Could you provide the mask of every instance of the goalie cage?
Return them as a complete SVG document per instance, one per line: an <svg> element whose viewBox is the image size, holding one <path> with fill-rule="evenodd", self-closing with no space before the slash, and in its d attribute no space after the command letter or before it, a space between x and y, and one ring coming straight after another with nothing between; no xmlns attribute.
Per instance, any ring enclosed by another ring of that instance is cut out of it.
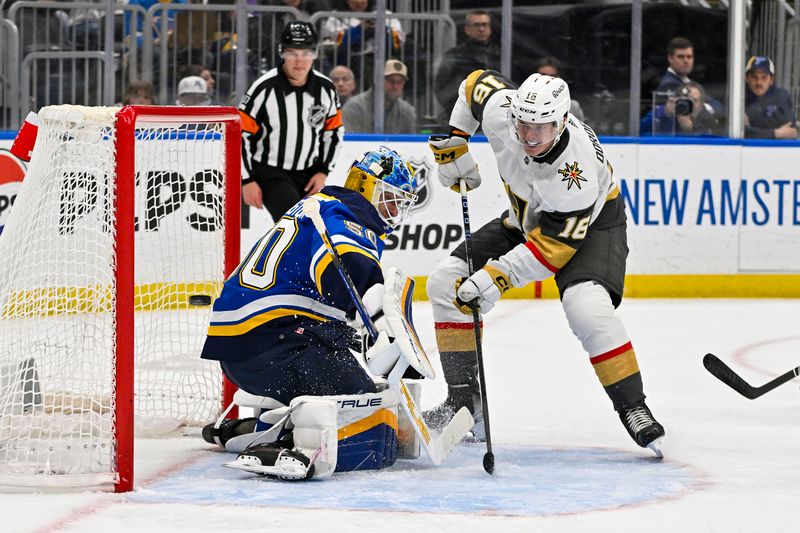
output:
<svg viewBox="0 0 800 533"><path fill-rule="evenodd" d="M41 122L31 164L0 240L0 486L8 490L102 486L121 492L133 489L133 434L149 436L170 433L184 425L200 426L214 421L233 391L215 363L198 358L206 333L212 299L217 296L226 277L237 267L240 250L240 121L235 108L131 106L120 109L53 105L40 110Z"/></svg>

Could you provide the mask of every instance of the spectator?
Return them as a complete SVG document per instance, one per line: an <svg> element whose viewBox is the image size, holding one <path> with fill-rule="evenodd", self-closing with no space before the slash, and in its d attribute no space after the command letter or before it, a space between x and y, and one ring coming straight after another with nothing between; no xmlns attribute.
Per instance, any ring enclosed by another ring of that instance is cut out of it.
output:
<svg viewBox="0 0 800 533"><path fill-rule="evenodd" d="M374 0L344 0L339 2L339 8L345 16L337 18L332 17L327 19L322 26L322 33L323 41L330 44L335 44L336 49L333 65L347 65L353 70L361 88L372 80L372 68L374 61L375 23L374 19L369 19L350 17L346 13L375 13ZM405 35L398 19L387 17L385 30L386 44L386 53L388 57L399 53L402 45L405 41Z"/></svg>
<svg viewBox="0 0 800 533"><path fill-rule="evenodd" d="M448 117L458 98L458 89L461 82L469 74L475 70L481 69L488 70L500 70L501 64L500 47L491 41L492 32L490 14L482 10L473 10L468 13L465 20L464 31L466 38L465 42L457 45L444 53L435 76L435 95Z"/></svg>
<svg viewBox="0 0 800 533"><path fill-rule="evenodd" d="M660 135L713 135L720 134L719 123L716 116L706 102L706 95L701 85L695 82L687 82L678 88L676 96L670 96L665 104L658 105L644 116L640 122L640 132L641 136Z"/></svg>
<svg viewBox="0 0 800 533"><path fill-rule="evenodd" d="M752 56L747 63L745 78L746 82L745 107L746 120L745 131L745 137L753 138L798 139L798 126L796 116L793 110L791 97L787 91L774 85L775 79L775 68L773 63L768 57L760 56Z"/></svg>
<svg viewBox="0 0 800 533"><path fill-rule="evenodd" d="M563 78L562 66L560 61L553 57L546 57L537 61L534 65L535 72L541 74L553 77ZM571 99L571 104L570 113L574 115L579 121L584 121L584 113L580 104L575 99Z"/></svg>
<svg viewBox="0 0 800 533"><path fill-rule="evenodd" d="M190 76L198 76L205 80L207 87L209 99L212 103L216 103L215 92L216 81L210 68L202 65L193 64L180 68L180 77L183 78Z"/></svg>
<svg viewBox="0 0 800 533"><path fill-rule="evenodd" d="M242 144L243 162L248 175L243 179L242 200L249 206L260 209L265 206L276 223L287 210L305 196L314 194L321 190L336 161L343 133L340 105L333 82L311 67L317 56L318 36L314 26L307 22L293 21L284 28L279 47L282 63L254 81L242 99L239 109L242 116L243 140Z"/></svg>
<svg viewBox="0 0 800 533"><path fill-rule="evenodd" d="M673 91L677 90L682 85L690 81L689 75L692 71L694 67L694 52L692 43L687 39L683 37L675 37L668 43L667 50L667 61L669 66L661 79L656 91L660 92Z"/></svg>
<svg viewBox="0 0 800 533"><path fill-rule="evenodd" d="M135 41L132 43L129 42L129 46L141 48L143 41L143 29L144 16L138 12L132 11L125 11L123 22L123 32L127 39ZM142 7L146 11L151 7L159 3L159 0L127 0L128 5L137 5ZM152 35L157 43L162 36L159 34L161 26L160 17L153 17ZM160 13L167 16L167 31L171 32L174 27L175 21L175 12L171 10ZM180 4L188 3L187 0L171 0L167 3Z"/></svg>
<svg viewBox="0 0 800 533"><path fill-rule="evenodd" d="M384 133L416 133L416 110L412 105L402 99L404 87L408 79L407 67L400 60L390 59L385 63L384 82ZM372 88L350 99L343 109L343 121L346 130L355 133L369 133L374 132L374 94Z"/></svg>
<svg viewBox="0 0 800 533"><path fill-rule="evenodd" d="M668 67L656 89L656 93L674 93L685 83L692 81L689 76L694 71L694 50L692 42L683 37L674 37L667 45L667 57ZM724 116L724 106L718 101L706 95L706 105L711 113L720 116ZM657 105L665 101L656 101Z"/></svg>
<svg viewBox="0 0 800 533"><path fill-rule="evenodd" d="M208 94L208 87L206 81L202 78L198 76L188 76L180 80L178 87L178 96L175 104L182 106L195 106L210 105L211 101Z"/></svg>
<svg viewBox="0 0 800 533"><path fill-rule="evenodd" d="M123 93L122 101L122 105L156 105L155 90L151 82L139 80L130 82Z"/></svg>
<svg viewBox="0 0 800 533"><path fill-rule="evenodd" d="M344 105L356 92L356 87L354 74L351 69L343 65L339 65L330 70L329 76L335 87L339 96L341 104Z"/></svg>

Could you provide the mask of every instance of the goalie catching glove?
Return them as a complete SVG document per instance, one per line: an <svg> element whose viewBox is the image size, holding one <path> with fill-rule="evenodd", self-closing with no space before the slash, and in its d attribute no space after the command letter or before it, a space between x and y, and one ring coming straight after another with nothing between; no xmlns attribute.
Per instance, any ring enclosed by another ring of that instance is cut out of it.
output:
<svg viewBox="0 0 800 533"><path fill-rule="evenodd" d="M459 191L458 183L460 179L464 178L468 191L477 188L481 183L481 179L477 165L468 150L467 140L463 137L455 136L434 135L429 137L429 145L434 154L434 158L438 166L438 176L441 184L457 192Z"/></svg>
<svg viewBox="0 0 800 533"><path fill-rule="evenodd" d="M460 277L456 282L456 295L455 306L464 314L472 314L472 309L479 308L482 313L488 313L504 293L512 286L509 273L505 266L499 261L489 261L484 267L465 280Z"/></svg>

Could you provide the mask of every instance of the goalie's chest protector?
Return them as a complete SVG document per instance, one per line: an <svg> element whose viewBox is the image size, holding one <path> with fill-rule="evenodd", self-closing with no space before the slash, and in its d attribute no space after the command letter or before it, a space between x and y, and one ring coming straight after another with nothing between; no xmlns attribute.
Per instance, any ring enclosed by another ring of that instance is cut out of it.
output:
<svg viewBox="0 0 800 533"><path fill-rule="evenodd" d="M541 159L526 155L521 145L513 135L502 110L490 120L484 120L484 129L496 158L498 170L510 203L510 222L527 234L538 225L539 213L570 213L584 210L594 204L592 221L598 216L610 191L615 187L610 169L597 137L591 129L570 114L566 128L557 145Z"/></svg>

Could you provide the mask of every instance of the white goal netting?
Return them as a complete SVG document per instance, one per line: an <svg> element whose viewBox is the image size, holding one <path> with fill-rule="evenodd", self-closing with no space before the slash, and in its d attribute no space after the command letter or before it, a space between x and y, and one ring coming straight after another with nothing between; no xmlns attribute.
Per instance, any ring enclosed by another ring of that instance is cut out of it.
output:
<svg viewBox="0 0 800 533"><path fill-rule="evenodd" d="M54 106L40 111L41 124L31 164L0 241L0 485L91 485L118 481L116 401L119 366L115 360L116 341L125 325L116 318L116 270L120 264L114 220L117 190L115 108L89 108ZM225 135L222 123L194 123L189 116L135 125L134 345L134 417L137 434L167 434L184 425L202 425L215 420L222 404L222 380L218 365L198 358L208 325L209 305L224 281L225 229L224 225Z"/></svg>

